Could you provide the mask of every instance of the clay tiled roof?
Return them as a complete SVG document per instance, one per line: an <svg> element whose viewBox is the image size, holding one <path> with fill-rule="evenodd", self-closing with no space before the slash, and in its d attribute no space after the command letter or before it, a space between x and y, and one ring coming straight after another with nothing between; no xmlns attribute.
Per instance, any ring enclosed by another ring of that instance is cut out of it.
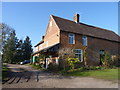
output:
<svg viewBox="0 0 120 90"><path fill-rule="evenodd" d="M81 23L77 23L73 21L65 19L55 16L52 15L53 18L58 26L60 30L69 32L81 34L90 36L100 38L109 40L114 41L120 42L120 36L119 36L115 33L112 31L111 31L104 29L89 25Z"/></svg>
<svg viewBox="0 0 120 90"><path fill-rule="evenodd" d="M32 55L34 55L40 53L42 51L48 50L60 44L58 43L55 44L50 46L42 49L38 51L33 53Z"/></svg>

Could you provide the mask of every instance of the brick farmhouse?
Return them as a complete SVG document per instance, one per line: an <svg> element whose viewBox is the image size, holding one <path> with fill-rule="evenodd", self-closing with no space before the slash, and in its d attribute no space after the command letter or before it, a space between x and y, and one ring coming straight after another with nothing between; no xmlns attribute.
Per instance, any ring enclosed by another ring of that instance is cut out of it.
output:
<svg viewBox="0 0 120 90"><path fill-rule="evenodd" d="M38 56L40 52L45 52L43 53L50 57L47 57L45 58L44 63L47 69L49 63L51 62L54 63L59 64L59 50L65 48L74 48L76 57L77 57L81 60L80 61L84 63L83 53L86 51L87 53L87 64L90 65L99 65L101 64L101 60L100 59L102 53L107 52L112 56L110 57L114 56L113 57L120 54L119 52L120 44L120 36L115 33L112 31L89 25L82 23L79 20L80 15L76 13L73 19L74 19L73 21L65 19L52 15L50 15L50 17L47 28L46 33L43 37L42 35L42 40L36 45L35 46L35 50L33 54L33 56Z"/></svg>

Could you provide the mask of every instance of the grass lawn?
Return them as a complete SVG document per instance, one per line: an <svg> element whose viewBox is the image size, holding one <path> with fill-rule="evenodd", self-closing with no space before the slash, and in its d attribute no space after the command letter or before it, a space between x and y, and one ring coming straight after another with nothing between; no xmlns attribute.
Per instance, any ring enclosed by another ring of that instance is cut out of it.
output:
<svg viewBox="0 0 120 90"><path fill-rule="evenodd" d="M3 65L2 70L2 79L5 79L6 78L8 74L8 70L7 65Z"/></svg>
<svg viewBox="0 0 120 90"><path fill-rule="evenodd" d="M39 70L43 69L39 66L41 65L38 65L28 64L26 65L30 66L35 69Z"/></svg>
<svg viewBox="0 0 120 90"><path fill-rule="evenodd" d="M70 72L64 75L71 76L75 76L88 77L93 77L101 79L112 80L118 80L118 69L107 69L103 70L92 70L82 71L82 72L78 70Z"/></svg>

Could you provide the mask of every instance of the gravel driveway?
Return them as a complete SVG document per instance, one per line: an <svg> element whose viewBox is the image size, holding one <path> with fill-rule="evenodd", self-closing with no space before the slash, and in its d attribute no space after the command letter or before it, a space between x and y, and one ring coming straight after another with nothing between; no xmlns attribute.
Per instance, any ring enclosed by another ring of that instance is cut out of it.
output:
<svg viewBox="0 0 120 90"><path fill-rule="evenodd" d="M97 79L89 77L79 77L67 76L57 75L36 70L28 66L24 65L18 65L12 64L8 64L8 66L11 70L12 71L9 78L5 81L3 83L2 88L118 88L118 83L112 82L113 81L108 81L100 79Z"/></svg>

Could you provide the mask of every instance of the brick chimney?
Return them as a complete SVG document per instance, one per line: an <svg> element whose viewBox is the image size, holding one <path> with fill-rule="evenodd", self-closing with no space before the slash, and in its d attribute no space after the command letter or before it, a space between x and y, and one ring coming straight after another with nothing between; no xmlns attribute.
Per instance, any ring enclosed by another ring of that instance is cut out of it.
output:
<svg viewBox="0 0 120 90"><path fill-rule="evenodd" d="M42 36L42 41L44 38L44 36Z"/></svg>
<svg viewBox="0 0 120 90"><path fill-rule="evenodd" d="M80 15L76 13L73 18L76 23L79 23L79 17Z"/></svg>

